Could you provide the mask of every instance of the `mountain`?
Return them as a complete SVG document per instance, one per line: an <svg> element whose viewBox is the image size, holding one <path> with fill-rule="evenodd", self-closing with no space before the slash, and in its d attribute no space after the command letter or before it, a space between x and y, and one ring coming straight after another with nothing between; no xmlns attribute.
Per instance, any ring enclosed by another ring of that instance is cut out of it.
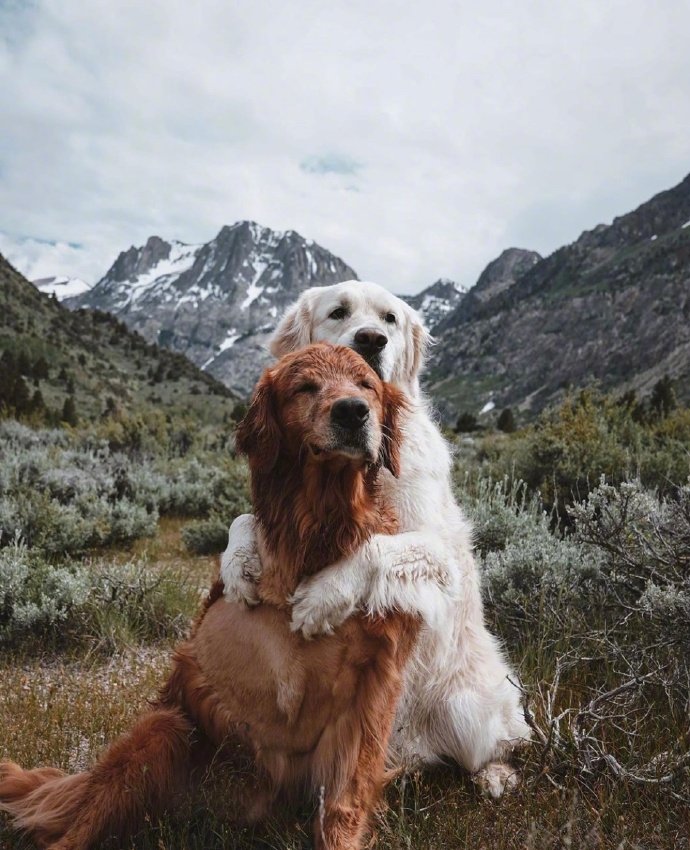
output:
<svg viewBox="0 0 690 850"><path fill-rule="evenodd" d="M515 248L510 248L505 250L494 260L488 264L470 291L470 296L473 301L484 304L495 296L507 290L521 277L542 259L541 255L534 251Z"/></svg>
<svg viewBox="0 0 690 850"><path fill-rule="evenodd" d="M690 399L690 174L677 186L657 195L631 212L583 233L575 242L540 260L535 254L497 258L506 267L513 263L514 272L507 280L490 265L478 283L440 323L434 331L439 343L432 352L426 385L447 419L452 421L460 411L478 412L484 408L515 406L527 416L560 399L568 388L597 383L605 390L635 390L646 394L665 373L674 378L679 396Z"/></svg>
<svg viewBox="0 0 690 850"><path fill-rule="evenodd" d="M41 293L0 255L0 407L16 408L15 401L21 402L20 413L36 413L58 421L65 401L72 396L77 417L83 420L100 420L106 407L135 415L145 415L156 421L170 415L193 421L197 425L224 421L234 406L236 399L226 387L199 369L182 356L149 343L113 316L97 311L69 311L51 296Z"/></svg>
<svg viewBox="0 0 690 850"><path fill-rule="evenodd" d="M304 289L317 284L328 284L356 278L356 273L339 258L294 231L278 232L249 221L243 221L231 226L224 226L213 240L201 245L190 245L153 236L141 247L122 252L108 272L91 290L64 302L71 308L94 308L114 314L147 339L187 356L194 363L244 396L249 393L262 368L270 360L264 346L279 317Z"/></svg>
<svg viewBox="0 0 690 850"><path fill-rule="evenodd" d="M467 292L465 288L450 279L440 278L421 292L415 295L407 295L401 296L406 302L420 313L426 327L431 330L450 312L458 305Z"/></svg>
<svg viewBox="0 0 690 850"><path fill-rule="evenodd" d="M32 281L35 287L44 294L53 295L60 301L83 294L91 289L91 285L79 278L61 277L55 277L53 276L39 279Z"/></svg>

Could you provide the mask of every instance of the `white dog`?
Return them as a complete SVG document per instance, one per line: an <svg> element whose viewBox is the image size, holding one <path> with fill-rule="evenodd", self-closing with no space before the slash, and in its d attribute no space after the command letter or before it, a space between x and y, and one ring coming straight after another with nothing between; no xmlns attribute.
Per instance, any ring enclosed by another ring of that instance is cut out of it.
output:
<svg viewBox="0 0 690 850"><path fill-rule="evenodd" d="M471 529L451 492L451 452L429 413L417 380L429 338L415 310L377 284L351 281L305 291L283 318L270 344L276 358L318 340L349 346L360 353L382 377L403 389L413 402L406 424L399 479L386 475L387 494L399 515L401 533L395 536L377 536L363 546L354 558L332 565L300 584L293 601L293 627L308 637L334 629L356 610L380 613L395 608L422 614L426 625L408 669L390 752L399 766L439 762L451 757L473 774L485 791L496 797L517 781L514 770L504 761L514 746L529 736L516 686L509 679L510 671L497 642L484 625L479 578L472 551ZM257 553L253 517L245 514L233 523L221 565L227 598L255 603L255 580L261 568Z"/></svg>

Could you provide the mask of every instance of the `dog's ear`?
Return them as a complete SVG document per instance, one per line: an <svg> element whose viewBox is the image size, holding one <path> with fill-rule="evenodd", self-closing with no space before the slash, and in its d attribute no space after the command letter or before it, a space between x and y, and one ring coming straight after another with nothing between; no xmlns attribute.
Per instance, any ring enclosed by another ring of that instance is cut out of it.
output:
<svg viewBox="0 0 690 850"><path fill-rule="evenodd" d="M276 359L307 346L311 341L311 329L312 321L310 296L308 290L302 294L297 302L289 308L278 325L269 344L269 349Z"/></svg>
<svg viewBox="0 0 690 850"><path fill-rule="evenodd" d="M271 370L266 370L256 387L246 414L237 427L235 443L236 450L248 457L252 469L262 472L269 472L275 465L280 450L281 432L275 408Z"/></svg>
<svg viewBox="0 0 690 850"><path fill-rule="evenodd" d="M383 402L382 440L379 460L382 466L388 469L394 477L398 478L400 474L400 454L402 443L402 413L409 408L407 398L400 390L390 384L384 383Z"/></svg>
<svg viewBox="0 0 690 850"><path fill-rule="evenodd" d="M428 348L432 341L431 336L416 316L410 322L410 336L406 368L406 377L409 383L413 383L417 380L423 364Z"/></svg>

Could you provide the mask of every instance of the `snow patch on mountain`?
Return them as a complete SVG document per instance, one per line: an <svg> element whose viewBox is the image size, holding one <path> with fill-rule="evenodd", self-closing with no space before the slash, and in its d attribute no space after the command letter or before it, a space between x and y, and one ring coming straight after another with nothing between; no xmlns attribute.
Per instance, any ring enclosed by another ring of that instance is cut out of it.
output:
<svg viewBox="0 0 690 850"><path fill-rule="evenodd" d="M55 295L59 301L71 297L77 296L89 291L92 287L92 285L79 278L63 277L48 277L35 280L33 283L42 293L50 295Z"/></svg>
<svg viewBox="0 0 690 850"><path fill-rule="evenodd" d="M195 261L201 245L191 245L174 240L170 244L170 253L168 257L157 262L146 272L128 281L128 293L125 293L125 302L122 306L128 306L139 301L146 292L153 287L157 287L169 285L179 278L182 273L191 269ZM193 294L188 292L188 296Z"/></svg>

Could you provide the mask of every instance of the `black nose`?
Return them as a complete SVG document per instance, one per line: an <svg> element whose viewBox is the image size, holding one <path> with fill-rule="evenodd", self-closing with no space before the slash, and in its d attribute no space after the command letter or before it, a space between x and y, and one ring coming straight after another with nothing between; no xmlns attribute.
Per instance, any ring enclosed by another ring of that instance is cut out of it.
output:
<svg viewBox="0 0 690 850"><path fill-rule="evenodd" d="M349 430L356 430L362 428L369 416L369 408L367 404L364 400L357 398L343 398L335 402L331 409L331 418L332 422L340 426Z"/></svg>
<svg viewBox="0 0 690 850"><path fill-rule="evenodd" d="M357 350L362 353L375 353L381 351L386 345L389 339L381 332L374 328L364 328L357 331L354 338L354 342Z"/></svg>

